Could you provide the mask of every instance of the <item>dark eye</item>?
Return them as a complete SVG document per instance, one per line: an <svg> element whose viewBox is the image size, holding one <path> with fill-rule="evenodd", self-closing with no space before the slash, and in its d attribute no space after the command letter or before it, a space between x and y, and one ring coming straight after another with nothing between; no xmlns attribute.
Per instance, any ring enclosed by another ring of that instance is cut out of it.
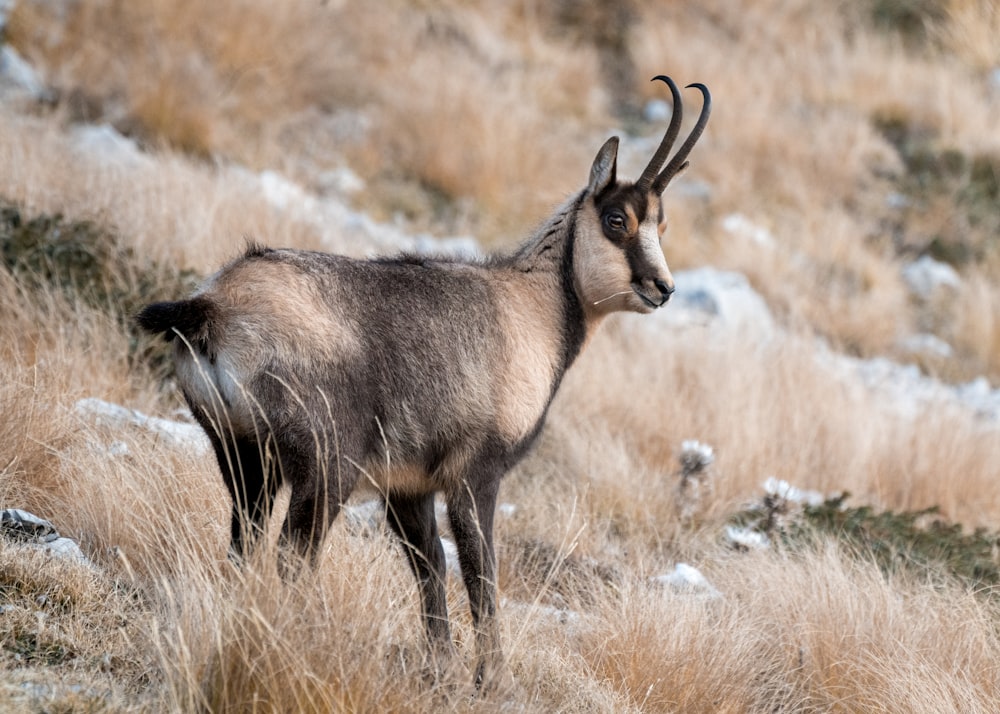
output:
<svg viewBox="0 0 1000 714"><path fill-rule="evenodd" d="M614 230L619 231L624 230L625 226L625 217L619 213L615 212L613 213L606 214L605 218L605 222L608 227Z"/></svg>

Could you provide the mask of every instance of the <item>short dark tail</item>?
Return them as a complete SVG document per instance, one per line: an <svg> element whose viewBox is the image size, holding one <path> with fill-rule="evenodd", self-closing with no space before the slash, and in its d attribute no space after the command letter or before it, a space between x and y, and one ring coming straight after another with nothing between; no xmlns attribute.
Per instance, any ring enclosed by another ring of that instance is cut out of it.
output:
<svg viewBox="0 0 1000 714"><path fill-rule="evenodd" d="M172 340L178 332L192 342L201 342L210 338L209 333L215 310L215 305L202 295L188 300L173 302L159 302L148 305L136 315L135 320L140 328L154 334L163 334L168 341Z"/></svg>

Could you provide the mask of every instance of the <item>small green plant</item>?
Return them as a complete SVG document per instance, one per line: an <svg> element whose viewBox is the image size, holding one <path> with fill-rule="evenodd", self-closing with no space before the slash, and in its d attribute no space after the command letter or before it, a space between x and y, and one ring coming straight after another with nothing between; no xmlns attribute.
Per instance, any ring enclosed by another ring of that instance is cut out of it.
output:
<svg viewBox="0 0 1000 714"><path fill-rule="evenodd" d="M940 516L939 508L935 506L915 511L889 511L877 512L869 506L847 507L843 504L849 495L845 493L825 501L821 506L805 508L799 534L792 535L799 538L807 531L831 534L862 556L873 558L885 572L894 572L902 568L925 572L941 572L957 578L974 588L989 588L1000 583L1000 571L997 560L997 549L1000 544L1000 534L981 529L967 533L960 524L952 523Z"/></svg>
<svg viewBox="0 0 1000 714"><path fill-rule="evenodd" d="M793 550L812 546L824 538L833 538L849 553L859 558L876 563L886 575L906 572L920 576L945 576L959 580L971 588L993 594L1000 583L1000 534L983 529L966 532L961 525L946 521L936 506L913 511L878 511L870 506L847 507L848 493L844 492L815 505L804 505L797 509L790 509L769 496L761 504L737 513L731 520L736 525L756 529L783 547Z"/></svg>

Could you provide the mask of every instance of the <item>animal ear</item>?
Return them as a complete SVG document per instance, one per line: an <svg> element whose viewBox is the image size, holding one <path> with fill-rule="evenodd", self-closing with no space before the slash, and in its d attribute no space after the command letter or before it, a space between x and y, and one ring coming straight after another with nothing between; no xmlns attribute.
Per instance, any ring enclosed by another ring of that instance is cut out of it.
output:
<svg viewBox="0 0 1000 714"><path fill-rule="evenodd" d="M616 178L616 167L619 138L615 136L608 139L597 154L591 168L588 189L592 195L596 195L615 182Z"/></svg>

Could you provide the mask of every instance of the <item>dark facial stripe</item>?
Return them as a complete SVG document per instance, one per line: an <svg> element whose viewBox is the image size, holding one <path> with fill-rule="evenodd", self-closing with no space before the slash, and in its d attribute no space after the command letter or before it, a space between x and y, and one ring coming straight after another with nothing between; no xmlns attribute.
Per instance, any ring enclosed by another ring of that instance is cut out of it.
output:
<svg viewBox="0 0 1000 714"><path fill-rule="evenodd" d="M641 249L641 244L637 241L629 246L625 251L626 257L632 276L632 280L636 282L640 282L645 278L651 278L659 277L658 266L653 265L646 257Z"/></svg>

